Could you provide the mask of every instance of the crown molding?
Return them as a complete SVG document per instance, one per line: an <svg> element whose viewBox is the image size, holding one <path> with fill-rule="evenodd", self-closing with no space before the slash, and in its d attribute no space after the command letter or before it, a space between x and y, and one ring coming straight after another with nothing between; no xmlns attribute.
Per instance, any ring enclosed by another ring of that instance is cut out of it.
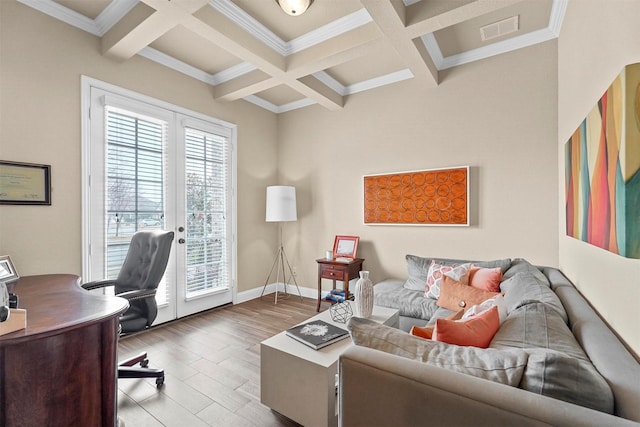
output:
<svg viewBox="0 0 640 427"><path fill-rule="evenodd" d="M568 0L554 0L552 6L551 14L548 29L559 38L562 25L568 4Z"/></svg>
<svg viewBox="0 0 640 427"><path fill-rule="evenodd" d="M321 71L313 74L314 77L341 96L345 96L395 83L405 80L410 79L414 77L413 73L408 69L398 71L360 82L347 86L343 85L324 71Z"/></svg>
<svg viewBox="0 0 640 427"><path fill-rule="evenodd" d="M255 66L248 62L244 62L221 71L213 75L213 79L214 85L220 84L234 79L257 69Z"/></svg>
<svg viewBox="0 0 640 427"><path fill-rule="evenodd" d="M183 62L175 58L165 54L151 47L146 47L137 53L137 54L150 60L160 64L210 85L215 85L215 80L214 76L204 71Z"/></svg>
<svg viewBox="0 0 640 427"><path fill-rule="evenodd" d="M285 56L287 52L287 44L274 33L265 26L239 7L229 0L211 0L208 5L222 14L244 30L253 36L267 46L281 55Z"/></svg>
<svg viewBox="0 0 640 427"><path fill-rule="evenodd" d="M287 42L283 40L265 26L239 7L229 0L211 0L208 5L215 9L251 35L276 52L285 57L303 50L364 25L372 21L371 15L364 8L336 20Z"/></svg>
<svg viewBox="0 0 640 427"><path fill-rule="evenodd" d="M98 36L103 36L108 31L128 13L138 2L138 0L119 0L117 1L112 1L96 18L94 22L99 32Z"/></svg>
<svg viewBox="0 0 640 427"><path fill-rule="evenodd" d="M438 70L442 70L498 55L558 38L567 6L568 0L553 0L549 23L546 28L534 31L502 41L447 57L443 57L442 53L436 40L432 33L422 36L421 39Z"/></svg>
<svg viewBox="0 0 640 427"><path fill-rule="evenodd" d="M346 87L346 91L345 95L349 95L364 91L373 89L405 80L410 79L414 77L413 73L408 69L404 69L399 71L353 84Z"/></svg>
<svg viewBox="0 0 640 427"><path fill-rule="evenodd" d="M278 106L255 95L252 95L242 98L246 101L254 104L275 114L285 113L286 112L312 105L317 104L317 102L311 99L306 98L286 104Z"/></svg>
<svg viewBox="0 0 640 427"><path fill-rule="evenodd" d="M128 0L112 1L101 13L95 20L91 19L68 8L52 0L17 0L21 3L75 27L99 37L101 37L116 23L132 9L138 2L138 0Z"/></svg>
<svg viewBox="0 0 640 427"><path fill-rule="evenodd" d="M325 71L321 71L311 74L318 80L337 93L342 96L346 96L346 87L339 82L331 76Z"/></svg>
<svg viewBox="0 0 640 427"><path fill-rule="evenodd" d="M320 27L292 40L286 44L286 56L296 53L313 46L324 42L330 39L363 26L374 21L365 8L359 10Z"/></svg>
<svg viewBox="0 0 640 427"><path fill-rule="evenodd" d="M286 104L277 107L277 113L283 113L297 109L303 108L308 106L317 104L317 102L308 98L303 99Z"/></svg>
<svg viewBox="0 0 640 427"><path fill-rule="evenodd" d="M89 18L61 5L53 0L17 0L21 3L68 24L97 36L101 36L99 29L94 20Z"/></svg>
<svg viewBox="0 0 640 427"><path fill-rule="evenodd" d="M242 98L246 101L254 104L273 113L277 114L278 112L278 106L275 105L255 95L249 95L249 96Z"/></svg>

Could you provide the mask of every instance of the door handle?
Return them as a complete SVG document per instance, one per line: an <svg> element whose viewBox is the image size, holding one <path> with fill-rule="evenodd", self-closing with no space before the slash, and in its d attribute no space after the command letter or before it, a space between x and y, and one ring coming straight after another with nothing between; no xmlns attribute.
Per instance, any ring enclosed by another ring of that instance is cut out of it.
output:
<svg viewBox="0 0 640 427"><path fill-rule="evenodd" d="M180 226L178 229L179 232L184 232L184 230L185 230L183 226Z"/></svg>
<svg viewBox="0 0 640 427"><path fill-rule="evenodd" d="M180 238L179 240L178 238L178 242L179 244L183 244L185 243L185 239L184 238Z"/></svg>

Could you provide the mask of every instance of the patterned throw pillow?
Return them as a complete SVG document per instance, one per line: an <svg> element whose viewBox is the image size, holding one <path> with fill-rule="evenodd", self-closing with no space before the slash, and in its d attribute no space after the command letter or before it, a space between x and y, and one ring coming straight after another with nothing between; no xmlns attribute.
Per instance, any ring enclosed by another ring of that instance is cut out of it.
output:
<svg viewBox="0 0 640 427"><path fill-rule="evenodd" d="M468 285L470 269L472 265L471 263L467 263L455 266L444 265L432 261L430 265L425 290L425 297L434 299L438 299L440 292L440 285L443 275L446 275L465 285Z"/></svg>

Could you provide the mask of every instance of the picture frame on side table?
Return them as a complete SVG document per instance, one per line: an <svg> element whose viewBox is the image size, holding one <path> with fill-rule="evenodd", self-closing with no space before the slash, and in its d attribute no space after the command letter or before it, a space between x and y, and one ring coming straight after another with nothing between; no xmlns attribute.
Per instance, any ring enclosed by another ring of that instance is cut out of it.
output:
<svg viewBox="0 0 640 427"><path fill-rule="evenodd" d="M333 259L345 258L348 259L355 259L359 242L359 237L355 236L337 235L335 237L333 249Z"/></svg>
<svg viewBox="0 0 640 427"><path fill-rule="evenodd" d="M0 256L0 282L5 283L10 283L18 279L19 279L19 275L16 270L12 262L10 257L7 255L3 255L5 256Z"/></svg>
<svg viewBox="0 0 640 427"><path fill-rule="evenodd" d="M49 165L14 162L0 160L0 204L11 205L51 205L51 166Z"/></svg>

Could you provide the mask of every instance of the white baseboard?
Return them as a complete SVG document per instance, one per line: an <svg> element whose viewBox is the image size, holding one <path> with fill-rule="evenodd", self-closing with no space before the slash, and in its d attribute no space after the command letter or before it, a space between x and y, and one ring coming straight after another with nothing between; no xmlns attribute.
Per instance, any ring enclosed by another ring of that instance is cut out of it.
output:
<svg viewBox="0 0 640 427"><path fill-rule="evenodd" d="M234 304L245 302L253 299L260 298L261 295L264 289L264 295L272 294L277 290L281 292L284 290L284 283L273 283L268 285L264 288L264 286L260 286L249 290L238 292L235 299ZM316 299L317 297L317 288L314 289L298 285L297 289L295 284L287 284L287 292L292 295L298 296L298 289L299 287L301 297ZM327 292L322 291L323 298Z"/></svg>

